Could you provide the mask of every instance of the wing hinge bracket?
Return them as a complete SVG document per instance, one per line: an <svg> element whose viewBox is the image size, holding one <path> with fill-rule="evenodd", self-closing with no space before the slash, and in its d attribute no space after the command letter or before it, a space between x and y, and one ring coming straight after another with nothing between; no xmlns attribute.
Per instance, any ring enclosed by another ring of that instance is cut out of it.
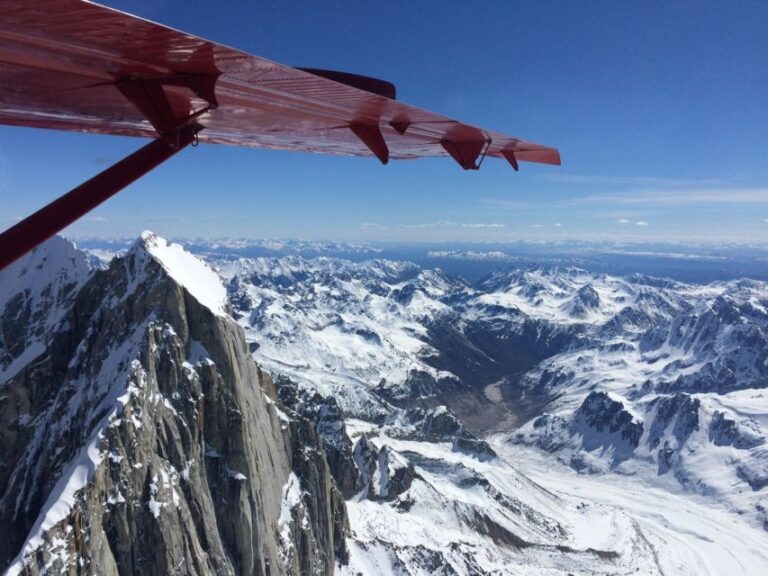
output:
<svg viewBox="0 0 768 576"><path fill-rule="evenodd" d="M196 119L208 112L218 107L215 91L215 85L221 73L180 73L162 77L151 77L129 76L119 80L115 84L125 98L135 106L163 139L174 145L182 128L196 124ZM167 87L184 87L207 104L197 109L193 109L192 98L171 101L166 91Z"/></svg>
<svg viewBox="0 0 768 576"><path fill-rule="evenodd" d="M444 138L439 142L449 155L465 170L478 170L492 142L488 139L482 140L455 140L448 138ZM480 163L476 162L480 157Z"/></svg>
<svg viewBox="0 0 768 576"><path fill-rule="evenodd" d="M197 145L198 134L204 127L196 120L208 111L216 108L215 85L218 74L178 74L167 77L155 78L127 77L114 83L120 91L142 114L160 136L135 152L36 212L0 234L0 271L4 268L133 182L189 145ZM164 87L184 87L207 104L195 110L192 97L169 99Z"/></svg>
<svg viewBox="0 0 768 576"><path fill-rule="evenodd" d="M513 149L509 148L507 149L503 149L501 152L504 157L509 163L516 172L519 171L519 165L515 154Z"/></svg>
<svg viewBox="0 0 768 576"><path fill-rule="evenodd" d="M389 150L382 134L380 126L376 123L352 122L349 126L352 131L379 160L382 164L387 165L389 158Z"/></svg>

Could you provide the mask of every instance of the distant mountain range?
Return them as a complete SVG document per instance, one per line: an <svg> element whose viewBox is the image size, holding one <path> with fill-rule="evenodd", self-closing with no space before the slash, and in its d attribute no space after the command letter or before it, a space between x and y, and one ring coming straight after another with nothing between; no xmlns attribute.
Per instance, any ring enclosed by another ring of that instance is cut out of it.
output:
<svg viewBox="0 0 768 576"><path fill-rule="evenodd" d="M534 266L561 267L577 267L595 272L616 275L639 273L696 283L745 278L768 280L768 244L738 244L688 245L680 243L634 243L582 241L530 241L471 243L460 242L409 244L404 243L311 241L289 240L213 239L175 239L192 252L203 257L217 256L264 257L301 256L309 258L323 256L362 261L374 258L414 262L425 268L439 268L449 274L461 276L473 282L499 268L509 269ZM77 245L107 260L130 246L134 238L116 239L77 239Z"/></svg>

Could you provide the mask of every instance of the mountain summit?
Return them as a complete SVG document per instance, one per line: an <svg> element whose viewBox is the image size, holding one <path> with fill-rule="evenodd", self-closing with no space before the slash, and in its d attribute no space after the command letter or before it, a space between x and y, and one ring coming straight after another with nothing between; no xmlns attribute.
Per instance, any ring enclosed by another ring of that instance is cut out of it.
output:
<svg viewBox="0 0 768 576"><path fill-rule="evenodd" d="M11 574L43 574L51 571L93 574L172 574L176 573L273 574L331 573L337 556L344 557L345 506L331 476L319 439L306 419L280 411L272 381L251 359L240 328L227 316L226 293L214 271L179 246L146 232L123 257L114 259L106 270L87 270L84 255L60 239L54 239L11 269L15 277L2 283L7 301L1 323L8 328L22 314L44 325L26 321L32 335L26 341L5 339L0 404L0 521L6 535L0 542L0 564ZM14 296L7 286L21 287Z"/></svg>

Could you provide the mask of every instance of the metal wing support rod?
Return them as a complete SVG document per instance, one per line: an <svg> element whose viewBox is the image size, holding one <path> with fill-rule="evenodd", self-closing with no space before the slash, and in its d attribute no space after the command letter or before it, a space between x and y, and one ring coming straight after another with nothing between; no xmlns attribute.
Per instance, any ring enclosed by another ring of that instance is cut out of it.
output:
<svg viewBox="0 0 768 576"><path fill-rule="evenodd" d="M198 134L203 128L195 119L218 106L215 93L215 86L219 73L209 74L179 74L154 78L128 77L113 83L123 96L136 107L157 132L159 137L135 152L66 194L29 216L0 235L0 271L171 157L196 140ZM174 111L163 86L180 86L207 102L207 106L191 112L191 104L185 114Z"/></svg>
<svg viewBox="0 0 768 576"><path fill-rule="evenodd" d="M0 271L102 203L174 155L193 142L200 128L196 125L189 125L180 129L174 134L175 138L158 138L21 221L0 235Z"/></svg>

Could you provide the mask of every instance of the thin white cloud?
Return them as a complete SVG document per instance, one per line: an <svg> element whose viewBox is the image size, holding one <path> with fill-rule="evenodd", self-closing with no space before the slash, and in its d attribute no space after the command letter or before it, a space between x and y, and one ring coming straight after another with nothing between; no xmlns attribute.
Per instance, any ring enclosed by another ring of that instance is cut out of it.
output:
<svg viewBox="0 0 768 576"><path fill-rule="evenodd" d="M768 204L768 188L713 188L711 189L659 189L624 192L593 194L580 198L573 199L569 204L590 204L652 206L652 207L715 204Z"/></svg>
<svg viewBox="0 0 768 576"><path fill-rule="evenodd" d="M464 223L460 226L468 228L503 228L507 227L503 224L495 223Z"/></svg>
<svg viewBox="0 0 768 576"><path fill-rule="evenodd" d="M627 224L631 221L630 220L625 218L621 218L617 220L618 223L623 224Z"/></svg>
<svg viewBox="0 0 768 576"><path fill-rule="evenodd" d="M542 228L545 226L541 224L532 224L528 227L533 228Z"/></svg>
<svg viewBox="0 0 768 576"><path fill-rule="evenodd" d="M644 227L649 225L649 222L640 220L635 222L635 225L638 226Z"/></svg>
<svg viewBox="0 0 768 576"><path fill-rule="evenodd" d="M387 230L390 227L375 223L364 222L360 224L360 228L365 229Z"/></svg>
<svg viewBox="0 0 768 576"><path fill-rule="evenodd" d="M754 188L714 187L709 188L666 185L653 187L649 186L629 190L625 187L622 191L593 193L561 200L560 205L565 206L615 208L621 212L626 212L628 207L635 209L657 209L661 207L671 207L737 205L768 205L768 187ZM511 200L495 198L487 198L480 201L485 205L498 210L513 210L517 211L539 209L551 209L551 203L540 199L520 200Z"/></svg>
<svg viewBox="0 0 768 576"><path fill-rule="evenodd" d="M95 215L97 216L92 216L87 218L87 221L91 222L100 223L107 222L108 220L109 219L103 216Z"/></svg>
<svg viewBox="0 0 768 576"><path fill-rule="evenodd" d="M554 223L554 225L553 226L558 228L562 227L562 224L558 222L559 223Z"/></svg>
<svg viewBox="0 0 768 576"><path fill-rule="evenodd" d="M507 225L496 223L461 223L453 221L440 220L435 222L411 224L406 224L401 227L406 228L454 228L458 227L465 228L505 228Z"/></svg>
<svg viewBox="0 0 768 576"><path fill-rule="evenodd" d="M572 184L603 185L640 186L664 186L677 187L700 186L707 186L720 184L721 180L711 179L660 178L656 177L630 176L622 176L571 174L542 174L537 177L551 181Z"/></svg>
<svg viewBox="0 0 768 576"><path fill-rule="evenodd" d="M456 222L440 220L440 221L431 222L427 223L407 224L403 225L404 228L426 228L449 227L454 227L459 225Z"/></svg>
<svg viewBox="0 0 768 576"><path fill-rule="evenodd" d="M512 200L504 198L484 198L479 200L481 204L495 208L506 210L524 210L537 207L544 207L551 208L551 203L546 201L536 200L537 201L525 200Z"/></svg>

